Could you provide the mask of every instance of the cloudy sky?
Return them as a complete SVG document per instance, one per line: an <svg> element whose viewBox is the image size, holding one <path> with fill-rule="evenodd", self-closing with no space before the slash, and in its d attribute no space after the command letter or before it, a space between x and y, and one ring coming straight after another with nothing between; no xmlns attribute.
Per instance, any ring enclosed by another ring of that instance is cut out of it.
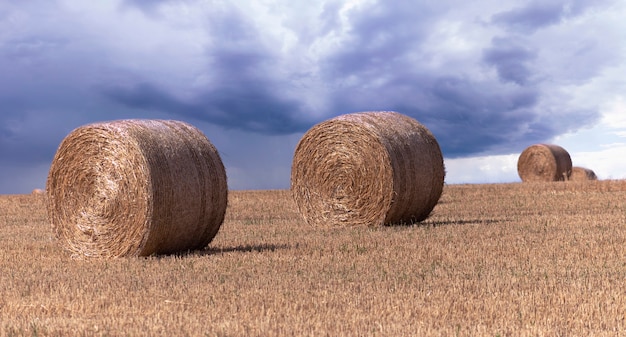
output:
<svg viewBox="0 0 626 337"><path fill-rule="evenodd" d="M260 0L249 1L155 0L86 1L78 0L0 1L0 193L28 193L34 188L43 188L51 161L61 140L76 127L92 122L126 118L180 119L202 130L222 154L231 189L288 188L292 154L303 133L317 123L340 114L371 110L394 110L415 118L431 130L442 147L447 171L446 183L519 182L515 164L521 150L534 143L547 142L561 145L570 152L574 165L592 168L600 179L626 179L626 1L548 0L529 1L487 0L476 2L457 0L378 0L320 1Z"/></svg>

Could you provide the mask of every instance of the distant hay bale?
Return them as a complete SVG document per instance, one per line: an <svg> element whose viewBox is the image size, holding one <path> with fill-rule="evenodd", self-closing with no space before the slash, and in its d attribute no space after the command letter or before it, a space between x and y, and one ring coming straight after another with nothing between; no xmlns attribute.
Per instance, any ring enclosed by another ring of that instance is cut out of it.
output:
<svg viewBox="0 0 626 337"><path fill-rule="evenodd" d="M77 128L62 141L53 159L47 181L47 211L55 234L66 247L77 256L104 257L137 256L172 253L203 248L215 237L223 221L227 204L227 184L224 166L216 149L201 131L190 125L179 121L135 119L96 123Z"/></svg>
<svg viewBox="0 0 626 337"><path fill-rule="evenodd" d="M570 181L585 181L596 180L598 179L594 171L590 169L582 167L574 166L572 170L571 174L569 178Z"/></svg>
<svg viewBox="0 0 626 337"><path fill-rule="evenodd" d="M525 149L519 157L517 165L518 173L523 182L539 182L562 181L567 180L571 174L572 166L571 158L568 152L563 148L557 145L549 144L535 144Z"/></svg>
<svg viewBox="0 0 626 337"><path fill-rule="evenodd" d="M409 223L421 221L428 217L441 196L445 174L443 158L438 142L429 130L414 119L396 112L362 112L339 116L316 125L307 131L297 146L292 164L291 183L292 195L301 213L308 223L352 226Z"/></svg>
<svg viewBox="0 0 626 337"><path fill-rule="evenodd" d="M41 189L36 188L32 190L31 195L36 196L40 196L44 195L45 192Z"/></svg>

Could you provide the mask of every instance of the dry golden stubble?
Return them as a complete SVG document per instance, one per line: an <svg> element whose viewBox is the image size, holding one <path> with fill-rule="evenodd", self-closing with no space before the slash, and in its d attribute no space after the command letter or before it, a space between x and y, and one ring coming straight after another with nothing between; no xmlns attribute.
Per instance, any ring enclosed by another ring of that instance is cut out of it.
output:
<svg viewBox="0 0 626 337"><path fill-rule="evenodd" d="M354 225L375 226L385 224L412 223L424 220L436 205L442 192L445 174L442 154L436 139L427 128L414 119L399 113L383 111L379 112L365 112L342 115L318 124L305 133L296 148L292 165L291 182L292 195L301 213L309 224Z"/></svg>
<svg viewBox="0 0 626 337"><path fill-rule="evenodd" d="M569 153L563 148L557 145L549 144L536 144L530 146L523 151L518 159L517 167L519 176L523 182L539 182L562 181L569 179L572 169L572 162Z"/></svg>
<svg viewBox="0 0 626 337"><path fill-rule="evenodd" d="M62 141L52 162L47 181L47 211L54 233L64 246L76 256L99 257L144 256L204 248L216 235L223 221L227 203L227 184L224 166L216 149L200 130L184 122L167 120L139 120L135 119L96 123L77 128Z"/></svg>
<svg viewBox="0 0 626 337"><path fill-rule="evenodd" d="M594 171L590 169L582 167L577 166L573 166L571 174L569 178L570 181L583 181L598 180L598 179Z"/></svg>

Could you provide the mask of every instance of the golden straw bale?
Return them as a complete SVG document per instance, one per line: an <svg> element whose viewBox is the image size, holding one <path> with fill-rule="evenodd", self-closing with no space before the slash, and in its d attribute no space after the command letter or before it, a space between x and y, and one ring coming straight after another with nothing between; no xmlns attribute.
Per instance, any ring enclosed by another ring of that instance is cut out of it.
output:
<svg viewBox="0 0 626 337"><path fill-rule="evenodd" d="M339 116L316 125L307 131L297 146L292 164L291 185L293 197L301 213L309 224L354 225L366 225L373 226L385 224L411 223L421 221L428 217L441 196L445 174L443 158L438 142L429 130L414 119L396 112L362 112Z"/></svg>
<svg viewBox="0 0 626 337"><path fill-rule="evenodd" d="M54 232L66 248L78 256L102 257L143 256L178 252L203 248L215 237L223 221L227 204L227 184L224 166L216 149L201 131L191 125L180 121L131 119L96 123L77 128L62 141L53 159L47 181L47 210Z"/></svg>
<svg viewBox="0 0 626 337"><path fill-rule="evenodd" d="M569 180L574 181L585 181L596 180L598 179L594 171L590 169L582 167L576 166L572 167L572 172L569 178Z"/></svg>
<svg viewBox="0 0 626 337"><path fill-rule="evenodd" d="M31 195L36 196L41 196L45 194L44 190L36 188L32 190Z"/></svg>
<svg viewBox="0 0 626 337"><path fill-rule="evenodd" d="M523 182L529 182L536 181L540 182L561 181L567 180L571 174L572 166L571 158L568 152L563 148L557 145L549 144L535 144L527 148L523 151L518 159L517 167L519 176Z"/></svg>

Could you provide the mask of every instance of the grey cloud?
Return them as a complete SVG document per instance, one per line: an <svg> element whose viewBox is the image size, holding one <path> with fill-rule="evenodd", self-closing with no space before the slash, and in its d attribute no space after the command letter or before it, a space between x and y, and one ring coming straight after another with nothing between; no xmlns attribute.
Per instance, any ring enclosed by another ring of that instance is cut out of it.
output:
<svg viewBox="0 0 626 337"><path fill-rule="evenodd" d="M121 3L121 7L124 8L134 7L140 10L145 14L151 16L156 16L159 6L164 3L171 2L182 1L184 0L123 0Z"/></svg>
<svg viewBox="0 0 626 337"><path fill-rule="evenodd" d="M421 55L430 28L437 16L429 14L446 9L433 7L421 10L410 7L395 7L390 4L380 2L371 8L367 7L352 13L353 28L345 43L324 61L325 80L332 85L331 106L335 114L366 110L394 110L410 115L426 125L437 136L445 156L456 157L495 150L501 151L512 150L508 144L530 143L547 139L563 130L558 127L544 127L539 118L541 112L537 110L541 100L541 94L538 87L511 86L488 80L471 78L462 72L456 75L447 75L421 65L414 55ZM533 73L530 64L536 53L519 41L501 38L493 40L491 46L485 50L482 61L496 68L502 81L526 85L530 83Z"/></svg>
<svg viewBox="0 0 626 337"><path fill-rule="evenodd" d="M492 19L493 22L504 26L510 29L526 32L532 32L540 28L560 22L565 13L566 6L562 3L548 2L532 2L523 7L517 8L494 15Z"/></svg>
<svg viewBox="0 0 626 337"><path fill-rule="evenodd" d="M491 21L508 29L516 32L525 33L532 33L539 29L560 23L565 19L579 15L592 7L601 6L610 1L600 0L596 1L576 0L548 0L546 1L536 1L528 2L523 6L500 12L492 16Z"/></svg>
<svg viewBox="0 0 626 337"><path fill-rule="evenodd" d="M231 129L245 130L265 134L288 134L305 130L309 125L297 118L299 109L298 103L280 98L278 94L265 90L261 82L248 86L225 87L201 93L193 99L187 101L176 97L166 91L148 83L139 83L131 87L108 87L100 89L103 95L114 101L131 108L156 111L174 114L185 119L191 118L201 121L208 122Z"/></svg>
<svg viewBox="0 0 626 337"><path fill-rule="evenodd" d="M0 152L2 156L0 163L9 160L14 164L19 165L30 165L51 162L54 153L62 137L63 130L59 130L60 122L55 122L53 116L46 116L38 117L33 114L30 115L21 111L17 111L12 113L6 113L0 116Z"/></svg>
<svg viewBox="0 0 626 337"><path fill-rule="evenodd" d="M197 91L192 98L184 100L176 97L156 84L142 80L134 80L135 84L130 86L111 86L100 88L105 97L129 107L172 113L184 117L188 117L233 129L245 130L267 134L287 134L305 130L308 125L301 120L303 113L301 103L284 95L289 84L285 79L273 77L273 73L278 64L277 57L270 47L261 43L261 33L251 25L247 17L233 7L226 7L212 14L208 23L208 28L214 43L206 48L206 67L203 71L210 80L205 87Z"/></svg>
<svg viewBox="0 0 626 337"><path fill-rule="evenodd" d="M9 60L22 63L37 63L43 61L45 54L61 48L69 42L66 39L47 36L30 35L29 36L12 39L6 42L4 47L0 51L3 57Z"/></svg>
<svg viewBox="0 0 626 337"><path fill-rule="evenodd" d="M87 122L126 116L120 108L112 109L99 100L99 96L94 94L90 81L101 76L96 69L101 69L98 58L85 57L85 53L75 52L79 48L67 38L56 36L55 32L46 35L42 31L15 37L0 45L0 106L0 164L23 165L37 165L49 163L62 139L74 128Z"/></svg>
<svg viewBox="0 0 626 337"><path fill-rule="evenodd" d="M445 73L442 68L431 68L419 59L425 52L432 29L451 8L449 3L380 2L356 7L339 18L339 1L319 8L325 25L316 30L302 27L306 34L336 34L337 48L323 51L314 62L315 70L285 67L285 59L312 56L299 54L283 55L262 27L256 27L250 15L226 4L207 13L204 65L192 70L202 81L187 86L168 83L167 70L159 69L160 75L151 74L149 65L135 69L125 69L126 64L116 64L115 52L107 54L101 45L80 45L86 38L78 33L74 36L44 32L51 27L15 38L0 46L1 101L0 151L11 155L12 160L30 162L49 160L60 140L71 128L89 120L147 116L162 116L209 123L228 130L259 135L291 135L303 132L321 119L344 113L367 110L395 110L413 117L426 125L437 137L447 158L482 153L505 153L518 150L519 145L546 140L556 135L596 121L598 117L597 111L575 110L556 113L552 120L548 108L567 108L568 104L550 107L542 97L546 85L536 75L536 46L514 35L491 39L478 56L478 63L450 64L460 71ZM574 3L568 6L552 3L542 7L535 4L495 15L493 19L497 24L522 31L557 23L565 16L582 11L586 7ZM27 133L8 127L8 118L29 114L49 114L48 122L57 119L53 135L40 126L37 136L27 138ZM299 81L318 81L310 87L323 86L323 111L310 111L306 101L312 93L295 85L295 74L316 73ZM486 64L495 68L500 78L471 78L471 71ZM151 12L165 2L128 1L124 3Z"/></svg>
<svg viewBox="0 0 626 337"><path fill-rule="evenodd" d="M339 48L323 63L326 67L326 76L333 77L349 74L363 76L361 79L367 80L371 77L377 77L384 74L384 71L393 71L388 66L400 57L412 51L417 50L429 32L430 25L436 18L437 9L429 7L429 3L423 3L417 4L413 1L381 2L353 10L349 15L352 23L352 27Z"/></svg>
<svg viewBox="0 0 626 337"><path fill-rule="evenodd" d="M500 87L497 83L483 82L462 76L443 76L435 73L421 72L415 74L399 75L379 86L373 86L368 88L346 87L336 91L332 98L334 111L341 113L368 110L394 110L412 116L425 125L433 132L439 141L445 156L452 158L470 154L483 153L496 149L500 152L510 150L517 144L541 141L549 138L560 131L558 125L551 129L544 129L538 119L540 114L537 108L540 101L540 93L536 88L513 87Z"/></svg>
<svg viewBox="0 0 626 337"><path fill-rule="evenodd" d="M323 10L319 17L321 19L322 23L320 30L321 35L324 35L333 30L340 25L339 10L343 2L339 1L329 1L324 4Z"/></svg>
<svg viewBox="0 0 626 337"><path fill-rule="evenodd" d="M504 82L511 82L520 85L527 85L533 72L529 69L529 62L536 58L536 53L529 48L518 38L510 38L493 38L491 46L483 51L483 61L486 63L495 67L498 73L500 79Z"/></svg>
<svg viewBox="0 0 626 337"><path fill-rule="evenodd" d="M540 83L533 82L533 62L536 52L520 38L506 37L494 38L482 54L482 62L496 68L501 82L470 78L462 72L456 75L446 75L420 65L414 56L419 55L438 12L445 11L445 6L415 8L410 1L391 5L382 2L354 10L347 14L352 27L342 39L343 43L320 61L322 81L328 85L328 109L319 115L330 116L363 110L395 110L414 117L431 129L438 139L446 156L457 157L471 154L517 150L517 144L543 141L570 129L576 125L553 123L543 117ZM293 84L288 77L275 76L282 63L270 46L263 43L262 33L238 9L226 7L213 14L207 25L214 43L206 49L207 66L203 71L211 80L190 98L182 99L152 81L136 80L132 86L109 86L100 91L109 99L130 108L164 112L211 123L228 128L264 134L288 134L306 131L313 124L302 100L308 93L302 92L295 96L285 94ZM573 120L594 121L599 114L589 111L572 111L567 115Z"/></svg>
<svg viewBox="0 0 626 337"><path fill-rule="evenodd" d="M531 142L551 136L547 133L531 133L522 131L525 125L532 124L537 115L533 110L536 106L539 99L539 94L536 90L528 89L500 90L494 84L476 81L460 77L435 77L429 81L414 88L414 92L420 92L425 101L409 104L397 102L396 109L416 118L429 128L439 138L443 153L449 157L465 156L469 153L479 153L486 152L495 148L501 144L512 144L520 142ZM518 135L514 140L511 135Z"/></svg>

